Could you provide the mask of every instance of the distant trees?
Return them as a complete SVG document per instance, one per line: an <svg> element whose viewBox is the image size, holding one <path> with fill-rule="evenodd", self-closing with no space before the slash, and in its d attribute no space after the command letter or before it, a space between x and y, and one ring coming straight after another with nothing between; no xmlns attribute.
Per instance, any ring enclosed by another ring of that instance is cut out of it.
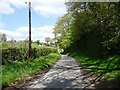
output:
<svg viewBox="0 0 120 90"><path fill-rule="evenodd" d="M51 38L49 37L45 37L45 41L48 45L51 41Z"/></svg>
<svg viewBox="0 0 120 90"><path fill-rule="evenodd" d="M39 45L41 44L40 41L40 40L36 40L35 42L38 46Z"/></svg>
<svg viewBox="0 0 120 90"><path fill-rule="evenodd" d="M50 46L55 46L55 38L45 37L45 43L46 41L45 45Z"/></svg>
<svg viewBox="0 0 120 90"><path fill-rule="evenodd" d="M4 34L0 33L0 41L7 41L7 38L6 34Z"/></svg>

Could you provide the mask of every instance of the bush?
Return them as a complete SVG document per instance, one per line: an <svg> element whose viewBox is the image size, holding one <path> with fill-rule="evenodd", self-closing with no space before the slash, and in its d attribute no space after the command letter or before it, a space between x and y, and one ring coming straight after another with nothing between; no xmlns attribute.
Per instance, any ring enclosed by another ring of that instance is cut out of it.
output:
<svg viewBox="0 0 120 90"><path fill-rule="evenodd" d="M6 48L10 46L9 45L7 42L2 42L1 44L2 48Z"/></svg>
<svg viewBox="0 0 120 90"><path fill-rule="evenodd" d="M57 51L57 49L52 47L42 47L38 48L33 48L32 50L32 54L34 59L40 57L38 56L43 56L47 55L51 53L56 53Z"/></svg>
<svg viewBox="0 0 120 90"><path fill-rule="evenodd" d="M2 51L2 64L9 63L10 63L17 60L20 61L29 59L28 58L28 50L29 52L28 48L21 48L15 47L13 48L1 49ZM38 57L47 55L51 53L56 53L57 51L58 50L52 47L40 47L38 48L33 48L32 51L32 59L38 58Z"/></svg>

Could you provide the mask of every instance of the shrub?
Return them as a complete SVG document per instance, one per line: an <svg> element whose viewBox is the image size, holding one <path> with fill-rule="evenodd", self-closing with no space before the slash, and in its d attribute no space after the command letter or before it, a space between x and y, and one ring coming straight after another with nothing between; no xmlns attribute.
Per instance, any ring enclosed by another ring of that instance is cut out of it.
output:
<svg viewBox="0 0 120 90"><path fill-rule="evenodd" d="M2 51L2 64L9 63L10 63L17 60L20 61L29 59L28 58L28 50L29 52L28 48L21 48L15 47L13 48L1 49ZM47 55L51 53L56 53L57 51L57 49L52 47L40 47L38 48L33 48L32 51L32 57L33 59L38 58L38 57Z"/></svg>
<svg viewBox="0 0 120 90"><path fill-rule="evenodd" d="M2 42L1 44L2 48L6 48L10 45L6 42Z"/></svg>

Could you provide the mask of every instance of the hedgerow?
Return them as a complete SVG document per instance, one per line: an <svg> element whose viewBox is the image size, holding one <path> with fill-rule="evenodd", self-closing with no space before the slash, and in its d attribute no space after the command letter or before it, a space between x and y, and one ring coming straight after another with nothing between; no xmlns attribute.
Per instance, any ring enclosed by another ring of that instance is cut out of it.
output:
<svg viewBox="0 0 120 90"><path fill-rule="evenodd" d="M8 86L16 83L20 80L22 80L26 78L27 77L29 77L33 75L34 73L34 75L38 73L36 72L38 72L46 68L47 68L52 65L58 60L60 59L61 55L58 53L51 53L45 56L42 56L33 60L32 61L28 63L29 62L25 61L20 62L22 61L18 61L11 63L6 63L6 64L1 66L0 68L2 68L2 82L0 82L0 85L2 85L3 89L4 90L4 88Z"/></svg>
<svg viewBox="0 0 120 90"><path fill-rule="evenodd" d="M1 49L0 50L2 50L2 64L10 63L17 60L17 61L21 61L28 60L28 58L29 54L28 56L29 49L28 48L24 48L14 47L13 48L11 47L6 49L5 48ZM56 53L57 51L57 49L52 47L41 47L37 48L32 48L32 59L39 58L40 56L44 56L49 54L52 53Z"/></svg>

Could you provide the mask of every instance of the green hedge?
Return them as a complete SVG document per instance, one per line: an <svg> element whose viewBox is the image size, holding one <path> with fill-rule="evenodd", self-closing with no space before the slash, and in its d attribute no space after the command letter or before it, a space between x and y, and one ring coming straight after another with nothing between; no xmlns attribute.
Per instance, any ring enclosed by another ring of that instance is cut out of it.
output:
<svg viewBox="0 0 120 90"><path fill-rule="evenodd" d="M1 49L2 51L2 64L9 63L17 60L21 61L24 60L28 60L28 50L29 52L28 48L16 48L18 47L14 48ZM41 47L37 48L33 48L32 51L32 59L38 58L38 57L47 55L51 53L56 53L57 51L57 49L52 47Z"/></svg>
<svg viewBox="0 0 120 90"><path fill-rule="evenodd" d="M49 55L38 57L40 58L37 58L30 62L29 63L26 61L20 62L22 61L17 61L13 63L8 63L4 65L2 65L2 82L0 82L0 85L2 85L3 89L4 90L4 87L6 87L11 84L16 82L17 81L24 79L26 78L24 77L28 77L33 75L34 74L35 74L41 70L43 70L43 69L52 65L58 60L60 59L61 55L58 53L50 53Z"/></svg>

